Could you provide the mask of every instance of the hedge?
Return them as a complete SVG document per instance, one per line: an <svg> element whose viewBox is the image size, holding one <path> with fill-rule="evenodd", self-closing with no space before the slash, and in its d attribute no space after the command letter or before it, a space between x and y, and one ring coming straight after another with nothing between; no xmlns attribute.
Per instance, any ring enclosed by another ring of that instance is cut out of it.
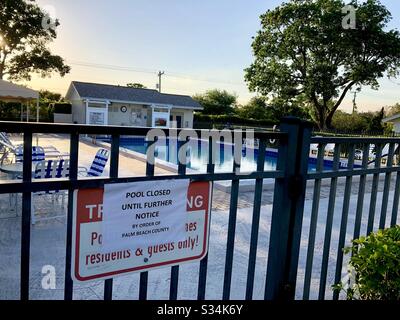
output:
<svg viewBox="0 0 400 320"><path fill-rule="evenodd" d="M72 112L72 105L69 103L52 103L51 105L50 103L50 108L53 113L64 114L71 114Z"/></svg>
<svg viewBox="0 0 400 320"><path fill-rule="evenodd" d="M276 121L270 120L245 119L235 115L206 115L195 113L194 116L194 122L197 123L221 124L228 124L226 123L238 125L268 126L272 126L278 124Z"/></svg>

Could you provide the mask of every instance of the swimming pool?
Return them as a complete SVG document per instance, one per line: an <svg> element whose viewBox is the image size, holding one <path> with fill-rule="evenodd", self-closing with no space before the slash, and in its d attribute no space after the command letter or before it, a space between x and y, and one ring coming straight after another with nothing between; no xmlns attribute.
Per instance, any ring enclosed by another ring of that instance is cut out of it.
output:
<svg viewBox="0 0 400 320"><path fill-rule="evenodd" d="M203 173L207 171L208 155L208 142L203 140L191 141L189 147L187 168ZM232 172L233 166L233 145L229 144L218 143L219 147L216 153L215 162L215 172ZM178 164L178 155L177 148L175 143L170 143L169 139L157 141L155 149L156 158L174 164ZM148 144L143 137L131 137L127 138L123 137L120 140L120 147L143 154L146 154ZM241 172L255 171L258 154L258 149L246 148L242 148L241 163ZM276 169L277 163L277 151L273 149L267 149L266 154L264 170L267 171ZM309 157L309 172L316 171L316 158ZM331 170L333 164L331 160L324 160L324 170ZM341 162L340 167L346 169L346 163ZM104 140L106 143L110 140Z"/></svg>

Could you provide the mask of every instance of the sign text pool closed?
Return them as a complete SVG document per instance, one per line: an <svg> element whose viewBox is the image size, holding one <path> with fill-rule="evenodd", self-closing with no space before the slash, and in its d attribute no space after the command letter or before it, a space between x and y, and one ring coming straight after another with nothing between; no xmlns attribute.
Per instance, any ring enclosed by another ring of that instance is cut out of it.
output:
<svg viewBox="0 0 400 320"><path fill-rule="evenodd" d="M188 262L201 260L207 254L210 213L210 203L212 183L208 182L193 182L178 180L155 181L105 185L105 189L93 189L79 190L75 192L74 232L73 237L73 278L78 281L105 279L118 275Z"/></svg>

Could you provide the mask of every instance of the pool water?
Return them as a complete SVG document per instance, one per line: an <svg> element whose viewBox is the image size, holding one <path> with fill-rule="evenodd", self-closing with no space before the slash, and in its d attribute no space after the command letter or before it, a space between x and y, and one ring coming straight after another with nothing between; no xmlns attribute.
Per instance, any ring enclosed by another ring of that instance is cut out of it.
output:
<svg viewBox="0 0 400 320"><path fill-rule="evenodd" d="M201 173L206 172L208 160L208 141L199 140L189 142L187 168L197 171ZM232 172L233 168L233 146L229 144L218 143L215 154L215 172ZM155 149L156 158L174 164L178 164L178 149L175 142L170 143L169 139L157 141ZM256 171L258 150L250 148L243 148L241 156L241 167L240 171L245 172L249 172ZM144 138L136 137L130 138L121 138L120 145L122 147L142 154L146 154L148 144ZM269 148L266 152L264 171L275 170L277 165L277 152ZM309 164L309 171L316 171L316 159L310 157ZM324 160L324 170L332 170L332 162Z"/></svg>

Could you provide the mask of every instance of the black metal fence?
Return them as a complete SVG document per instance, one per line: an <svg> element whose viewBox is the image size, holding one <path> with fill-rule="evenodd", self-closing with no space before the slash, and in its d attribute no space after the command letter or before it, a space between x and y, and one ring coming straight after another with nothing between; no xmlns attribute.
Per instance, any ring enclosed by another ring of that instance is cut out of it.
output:
<svg viewBox="0 0 400 320"><path fill-rule="evenodd" d="M313 277L318 287L318 299L322 300L326 298L327 288L332 292L331 285L340 283L344 274L344 257L343 248L348 245L351 239L357 239L374 231L396 225L398 220L400 176L399 155L400 138L348 138L314 137L309 140L313 145L318 145L318 150L316 171L307 173L307 180L313 183L314 187L307 244L307 252L302 299L310 299L310 286ZM318 231L324 235L321 261L317 265L314 260L315 240ZM321 212L320 207L321 184L328 181L328 202L326 212ZM330 170L324 169L324 161L325 149L328 144L335 145L332 157L333 164ZM336 247L332 247L332 231L334 218L341 222L335 242ZM333 281L327 283L329 261L333 261L335 264ZM346 169L340 169L342 150L346 150ZM323 230L318 230L318 220L321 214L324 214ZM342 182L340 201L341 207L338 206L338 182ZM340 295L339 291L334 291L333 300L339 299ZM352 194L354 204L350 207ZM378 192L382 194L378 200Z"/></svg>
<svg viewBox="0 0 400 320"><path fill-rule="evenodd" d="M30 270L31 210L32 192L52 190L68 190L68 199L64 299L72 300L74 283L71 278L72 228L73 214L73 191L78 189L103 187L104 184L169 179L190 179L194 181L231 181L230 204L224 272L222 299L230 299L240 183L244 180L255 180L253 210L246 279L246 299L253 298L260 218L262 207L263 185L265 179L273 179L275 183L274 189L266 275L265 280L265 299L294 299L299 285L298 276L299 257L302 249L301 240L304 235L304 213L307 183L314 182L313 202L307 241L307 255L303 287L303 299L310 298L310 285L315 267L314 260L314 249L322 181L330 180L329 202L325 230L325 236L321 269L319 280L319 298L324 299L327 286L334 283L327 283L327 269L331 251L332 221L335 210L336 189L340 179L345 179L345 187L335 271L335 283L342 278L343 253L342 249L345 245L352 181L355 176L360 177L354 233L355 238L359 237L363 208L365 189L368 174L373 176L368 225L368 232L373 230L379 179L379 174L385 174L383 197L379 228L385 227L387 211L391 211L391 224L396 224L399 201L400 183L400 167L393 165L396 144L400 143L400 139L388 138L381 139L311 138L312 127L307 123L294 118L287 118L281 123L280 132L255 132L255 138L259 140L259 150L264 150L271 139L277 140L278 150L277 167L273 170L264 170L266 152L259 152L257 163L257 170L245 175L236 173L241 164L234 161L231 173L216 173L210 151L207 173L186 173L186 165L179 164L178 174L157 176L153 163L148 157L146 176L118 177L120 135L146 135L150 129L146 128L108 127L0 122L1 131L12 132L24 132L24 164L22 181L14 181L0 182L0 194L13 193L22 193L21 262L20 298L24 300L29 299ZM70 173L68 179L54 179L39 181L32 181L32 136L36 133L57 133L70 135ZM94 179L78 178L79 135L111 135L111 153L110 176ZM206 294L208 255L200 262L197 298L204 301ZM174 301L178 296L179 266L172 266L169 297ZM328 170L324 169L324 149L326 145L335 143L332 168ZM140 275L139 299L143 300L148 299L148 273L143 271ZM309 171L309 158L310 144L318 144L317 169L313 172ZM354 145L364 144L362 167L354 168ZM344 145L351 145L346 169L341 169L340 148ZM392 173L396 173L396 185L392 209L387 206ZM378 145L374 168L368 166L368 152L370 144ZM113 279L105 280L104 299L111 300L113 295ZM387 165L381 168L382 149L385 144L390 144ZM209 146L211 152L214 141L210 136ZM168 137L169 131L165 129L164 134ZM233 148L242 148L241 143ZM334 298L338 299L339 295L335 293ZM194 130L200 135L200 130Z"/></svg>

